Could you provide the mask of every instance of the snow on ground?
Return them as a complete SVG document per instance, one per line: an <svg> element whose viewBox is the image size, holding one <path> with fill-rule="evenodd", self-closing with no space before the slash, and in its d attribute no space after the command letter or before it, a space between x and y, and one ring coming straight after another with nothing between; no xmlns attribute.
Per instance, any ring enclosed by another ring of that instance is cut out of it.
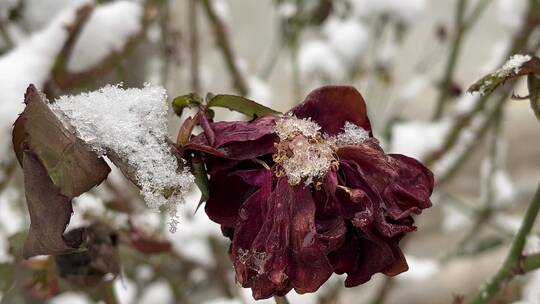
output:
<svg viewBox="0 0 540 304"><path fill-rule="evenodd" d="M142 29L142 15L143 11L142 4L131 1L117 1L98 6L93 12L83 29L76 43L71 57L68 63L68 70L74 72L79 72L87 70L98 64L107 56L113 52L120 52L131 37L136 36Z"/></svg>
<svg viewBox="0 0 540 304"><path fill-rule="evenodd" d="M137 304L152 304L156 303L165 304L171 304L175 303L174 295L170 286L166 281L160 280L162 281L157 281L153 283L146 287L139 300Z"/></svg>

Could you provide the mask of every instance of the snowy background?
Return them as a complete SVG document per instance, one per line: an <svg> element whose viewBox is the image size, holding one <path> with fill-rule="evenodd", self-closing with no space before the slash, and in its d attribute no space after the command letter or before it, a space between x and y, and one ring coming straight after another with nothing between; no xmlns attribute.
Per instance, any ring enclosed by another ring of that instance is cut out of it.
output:
<svg viewBox="0 0 540 304"><path fill-rule="evenodd" d="M194 9L190 0L135 1L47 0L0 0L0 299L6 303L99 303L100 292L73 286L63 281L39 285L35 275L48 260L46 256L30 262L23 262L15 249L29 224L22 189L22 175L11 150L11 128L22 108L25 89L31 82L44 91L50 99L121 83L126 87L142 87L146 83L166 87L169 99L194 91L241 94L283 112L298 103L312 89L324 84L351 84L358 88L366 100L375 132L387 152L398 152L424 160L444 145L446 136L458 120L474 110L481 98L465 93L467 87L508 60L507 48L521 28L527 9L527 0L468 0L465 17L473 20L461 43L450 81L444 116L431 120L439 98L455 31L456 6L460 0L346 0L324 1L220 0L198 1ZM526 100L504 100L502 116L484 132L479 132L499 97L494 95L481 110L474 112L469 126L463 129L455 145L429 167L439 176L446 176L433 195L434 206L418 218L418 230L403 242L410 270L390 282L378 274L368 283L353 289L343 289L340 276L332 277L317 294L299 296L292 292L288 297L291 303L450 303L455 296L474 293L499 266L540 177L540 126ZM76 199L69 229L85 225L97 217L121 230L130 225L172 244L171 254L146 256L127 248L121 249L123 274L112 282L119 303L195 303L222 304L253 303L249 290L237 287L225 254L227 243L216 224L210 222L203 212L194 213L200 194L194 189L180 208L177 233L168 232L166 215L148 211L136 189L115 169L106 183ZM514 280L500 295L500 302L540 303L540 273L532 273ZM131 213L118 212L110 205L120 197L138 207ZM181 120L169 108L168 133L175 139ZM528 242L528 252L540 251L538 229ZM217 119L239 119L243 116L225 110L217 112ZM527 95L524 83L519 82L513 91L520 95ZM531 33L530 44L539 46L540 32ZM489 217L483 221L478 214L488 208ZM216 35L226 40L226 46L216 42ZM78 33L71 32L83 20ZM208 18L210 9L216 19Z"/></svg>

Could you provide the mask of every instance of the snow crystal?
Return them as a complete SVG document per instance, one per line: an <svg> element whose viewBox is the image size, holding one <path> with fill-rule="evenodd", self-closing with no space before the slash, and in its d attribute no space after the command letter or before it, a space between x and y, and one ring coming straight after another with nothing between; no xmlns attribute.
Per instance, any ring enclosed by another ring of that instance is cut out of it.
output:
<svg viewBox="0 0 540 304"><path fill-rule="evenodd" d="M364 25L352 18L342 19L335 17L331 17L323 24L323 31L327 39L330 46L332 47L342 60L345 65L355 65L367 46L368 36L368 31Z"/></svg>
<svg viewBox="0 0 540 304"><path fill-rule="evenodd" d="M214 236L223 239L219 225L211 221L201 209L194 214L193 210L197 206L200 196L198 189L195 189L186 195L186 204L180 206L178 212L182 219L182 228L175 233L166 232L165 236L171 243L174 251L189 259L196 261L205 265L213 266L215 262L213 254L208 242L209 236Z"/></svg>
<svg viewBox="0 0 540 304"><path fill-rule="evenodd" d="M323 177L335 160L333 146L331 142L323 139L319 131L321 127L310 119L300 119L293 116L285 116L277 121L275 129L276 133L281 140L277 148L278 152L274 156L274 161L282 166L283 172L288 177L288 182L292 185L298 185L303 178L306 185L311 184L314 179Z"/></svg>
<svg viewBox="0 0 540 304"><path fill-rule="evenodd" d="M186 168L182 171L178 172L178 160L173 154L166 141L167 135L167 98L165 90L161 87L148 85L141 89L134 88L124 89L118 86L109 85L99 90L74 96L62 96L50 106L68 125L74 127L79 137L93 148L100 155L108 154L118 158L123 162L140 186L142 195L150 208L165 207L173 217L178 203L183 201L182 197L188 190L193 181L193 177ZM169 191L174 191L170 196L165 194Z"/></svg>
<svg viewBox="0 0 540 304"><path fill-rule="evenodd" d="M73 53L68 63L68 70L75 72L79 72L84 71L98 64L111 53L121 51L130 38L136 35L141 31L142 11L142 4L131 1L116 1L111 3L100 5L93 11L89 19L82 30L73 50Z"/></svg>
<svg viewBox="0 0 540 304"><path fill-rule="evenodd" d="M321 128L317 123L313 121L309 118L305 119L300 119L294 116L285 116L276 122L275 131L281 140L285 140L292 136L300 134L306 137L315 137L319 132Z"/></svg>
<svg viewBox="0 0 540 304"><path fill-rule="evenodd" d="M516 74L519 73L520 70L523 64L531 60L532 59L530 55L527 55L517 54L510 57L510 59L496 72L500 75L505 76L513 72Z"/></svg>
<svg viewBox="0 0 540 304"><path fill-rule="evenodd" d="M309 79L330 82L339 82L345 80L346 76L346 67L329 44L323 40L318 39L305 42L301 46L298 53L298 63L301 76L305 79Z"/></svg>
<svg viewBox="0 0 540 304"><path fill-rule="evenodd" d="M392 129L392 140L390 146L391 153L400 153L418 159L423 159L430 153L436 150L442 146L445 135L448 132L450 125L449 121L445 120L434 122L412 121L395 124Z"/></svg>
<svg viewBox="0 0 540 304"><path fill-rule="evenodd" d="M347 121L343 128L343 132L338 134L332 138L335 143L339 145L357 145L362 143L370 138L368 131L348 121Z"/></svg>
<svg viewBox="0 0 540 304"><path fill-rule="evenodd" d="M440 264L436 260L424 258L420 258L408 255L405 256L409 269L407 272L401 274L397 279L407 280L420 281L425 280L432 276L440 270Z"/></svg>
<svg viewBox="0 0 540 304"><path fill-rule="evenodd" d="M18 115L24 108L24 94L27 87L30 83L34 83L37 87L41 87L49 75L57 55L60 51L67 37L67 33L66 29L75 17L74 8L63 10L47 27L36 33L0 58L0 167L8 162L12 158L11 139L11 132L12 126Z"/></svg>

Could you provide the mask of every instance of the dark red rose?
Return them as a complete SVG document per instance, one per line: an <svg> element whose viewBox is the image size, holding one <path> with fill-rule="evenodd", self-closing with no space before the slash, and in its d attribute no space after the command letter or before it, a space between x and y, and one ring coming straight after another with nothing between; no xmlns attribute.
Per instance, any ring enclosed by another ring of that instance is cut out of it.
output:
<svg viewBox="0 0 540 304"><path fill-rule="evenodd" d="M431 206L430 198L433 188L433 174L419 162L403 155L385 154L372 134L364 100L354 87L326 86L311 92L304 102L281 117L262 117L250 122L205 122L205 131L191 140L185 150L203 152L210 177L210 194L204 210L211 219L220 224L225 235L231 239L230 256L235 268L237 281L243 286L251 288L256 299L285 294L294 288L298 293L315 292L333 273L348 274L344 285L351 287L367 282L373 274L380 272L392 276L407 270L408 266L399 245L400 239L407 233L416 230L412 216Z"/></svg>

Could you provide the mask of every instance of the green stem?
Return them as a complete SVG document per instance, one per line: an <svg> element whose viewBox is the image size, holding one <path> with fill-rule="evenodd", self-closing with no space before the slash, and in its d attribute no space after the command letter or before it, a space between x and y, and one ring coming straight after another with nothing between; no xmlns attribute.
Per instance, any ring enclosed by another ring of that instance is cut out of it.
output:
<svg viewBox="0 0 540 304"><path fill-rule="evenodd" d="M276 304L290 304L290 303L286 297L287 296L274 296L274 301L275 299Z"/></svg>
<svg viewBox="0 0 540 304"><path fill-rule="evenodd" d="M526 212L520 228L517 233L511 245L510 250L501 267L497 273L490 279L486 283L480 291L469 303L472 304L478 304L489 303L501 288L516 275L520 273L521 266L523 259L522 253L526 242L526 236L530 233L539 211L540 211L540 183L536 192ZM525 264L531 267L539 266L540 262L535 258Z"/></svg>
<svg viewBox="0 0 540 304"><path fill-rule="evenodd" d="M118 303L114 289L113 285L113 281L102 282L102 287L103 299L106 304L118 304Z"/></svg>

